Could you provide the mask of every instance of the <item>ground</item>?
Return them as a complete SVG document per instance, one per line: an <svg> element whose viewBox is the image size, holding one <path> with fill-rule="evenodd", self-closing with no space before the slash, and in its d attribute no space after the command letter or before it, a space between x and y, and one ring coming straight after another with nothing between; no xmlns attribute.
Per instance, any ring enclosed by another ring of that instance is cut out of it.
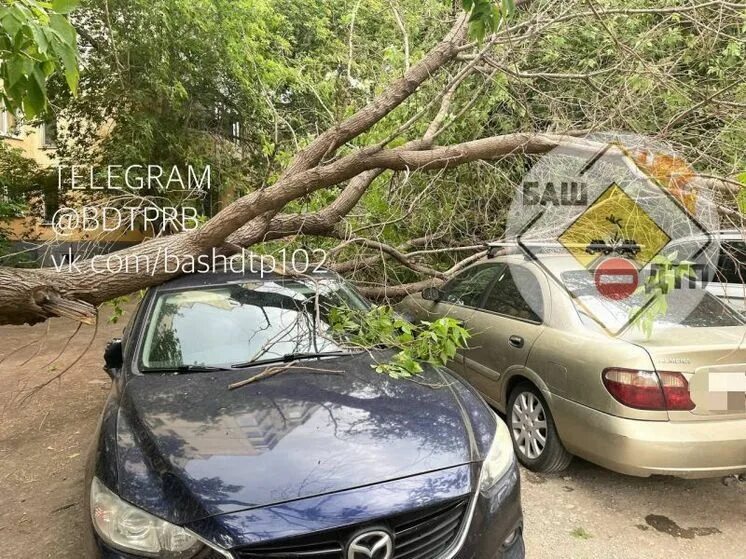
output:
<svg viewBox="0 0 746 559"><path fill-rule="evenodd" d="M110 324L104 315L94 336L94 328L86 326L68 343L76 325L60 318L35 327L0 327L0 548L7 559L36 558L81 559L79 543L85 518L82 503L83 463L110 381L101 368L104 343L122 332L122 324ZM564 474L548 476L522 471L527 550L528 558L668 559L672 557L734 559L744 557L744 535L746 528L746 483L724 484L721 479L688 481L669 478L640 479L613 473L577 459ZM73 364L62 378L23 402L23 393ZM62 356L50 366L51 362L62 352Z"/></svg>

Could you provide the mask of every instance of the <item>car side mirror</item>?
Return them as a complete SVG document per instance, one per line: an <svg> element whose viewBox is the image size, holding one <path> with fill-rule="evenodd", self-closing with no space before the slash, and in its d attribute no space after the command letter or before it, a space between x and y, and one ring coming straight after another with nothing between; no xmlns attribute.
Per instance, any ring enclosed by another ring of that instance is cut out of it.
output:
<svg viewBox="0 0 746 559"><path fill-rule="evenodd" d="M105 364L104 369L113 379L122 368L124 359L123 354L122 339L112 339L107 345L104 352L104 358Z"/></svg>
<svg viewBox="0 0 746 559"><path fill-rule="evenodd" d="M426 287L421 293L422 298L425 300L437 302L442 299L442 293L440 289L436 287Z"/></svg>

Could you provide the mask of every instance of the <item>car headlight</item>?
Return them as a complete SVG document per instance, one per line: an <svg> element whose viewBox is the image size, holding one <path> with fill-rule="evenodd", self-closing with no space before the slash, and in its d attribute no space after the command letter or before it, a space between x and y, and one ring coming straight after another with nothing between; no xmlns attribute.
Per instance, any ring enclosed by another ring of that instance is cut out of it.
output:
<svg viewBox="0 0 746 559"><path fill-rule="evenodd" d="M514 463L515 457L513 446L512 439L507 426L500 418L496 416L496 432L490 449L483 463L480 484L480 490L487 491L493 487L509 470Z"/></svg>
<svg viewBox="0 0 746 559"><path fill-rule="evenodd" d="M162 559L188 559L194 557L203 547L203 543L189 531L160 519L124 501L106 487L101 481L94 477L91 488L91 512L93 524L99 536L109 545L121 551Z"/></svg>

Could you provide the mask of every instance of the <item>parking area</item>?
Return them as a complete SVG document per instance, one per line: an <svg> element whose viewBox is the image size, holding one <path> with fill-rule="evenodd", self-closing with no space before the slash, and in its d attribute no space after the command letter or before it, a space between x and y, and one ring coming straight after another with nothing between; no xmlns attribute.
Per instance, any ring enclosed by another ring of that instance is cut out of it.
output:
<svg viewBox="0 0 746 559"><path fill-rule="evenodd" d="M59 318L37 327L0 327L0 545L4 557L81 558L79 547L81 529L85 520L81 501L84 458L110 382L100 366L104 343L121 332L122 326L109 324L104 317L97 329L85 326L71 339L77 325ZM528 558L720 558L743 557L746 520L746 483L725 484L720 480L637 479L609 472L577 459L564 474L547 476L522 471L527 551ZM23 391L52 378L69 367L63 377L23 402Z"/></svg>

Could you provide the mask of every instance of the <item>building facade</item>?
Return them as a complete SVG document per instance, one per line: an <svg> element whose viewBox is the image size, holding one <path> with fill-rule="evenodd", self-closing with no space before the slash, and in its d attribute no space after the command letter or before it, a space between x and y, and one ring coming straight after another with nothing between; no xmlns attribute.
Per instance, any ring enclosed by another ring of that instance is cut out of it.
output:
<svg viewBox="0 0 746 559"><path fill-rule="evenodd" d="M78 257L84 258L140 243L146 236L140 230L128 228L105 232L102 228L94 230L73 230L61 237L54 229L52 219L59 206L66 204L63 193L53 185L26 193L26 209L22 216L5 219L0 225L0 231L10 245L8 252L15 263L43 266L49 266ZM58 163L56 151L57 145L57 122L53 120L37 125L30 125L8 110L0 110L0 141L8 147L19 151L22 156L36 163L41 170L48 170L53 183ZM85 193L76 192L75 204L84 204L86 199ZM7 191L0 190L0 197L7 196Z"/></svg>

